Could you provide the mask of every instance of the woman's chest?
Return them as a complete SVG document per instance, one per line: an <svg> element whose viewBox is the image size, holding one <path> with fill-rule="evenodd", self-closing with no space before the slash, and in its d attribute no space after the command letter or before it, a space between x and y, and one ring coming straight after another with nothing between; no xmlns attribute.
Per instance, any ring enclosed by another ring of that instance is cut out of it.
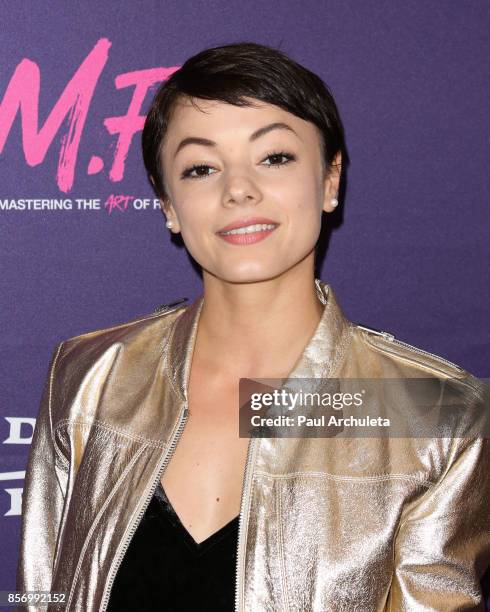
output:
<svg viewBox="0 0 490 612"><path fill-rule="evenodd" d="M239 514L244 471L249 439L239 437L238 418L238 405L234 392L221 392L218 397L203 390L196 390L192 395L188 405L189 412L187 420L161 479L162 484L170 501L182 523L197 543L203 541Z"/></svg>

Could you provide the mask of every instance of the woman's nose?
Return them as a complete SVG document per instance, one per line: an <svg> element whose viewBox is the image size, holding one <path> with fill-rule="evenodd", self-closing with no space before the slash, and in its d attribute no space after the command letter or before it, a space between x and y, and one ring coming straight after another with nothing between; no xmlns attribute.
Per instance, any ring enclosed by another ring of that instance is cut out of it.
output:
<svg viewBox="0 0 490 612"><path fill-rule="evenodd" d="M257 204L262 200L262 195L260 190L253 180L246 176L242 175L240 176L229 177L224 188L222 202L224 206L232 206L244 204Z"/></svg>

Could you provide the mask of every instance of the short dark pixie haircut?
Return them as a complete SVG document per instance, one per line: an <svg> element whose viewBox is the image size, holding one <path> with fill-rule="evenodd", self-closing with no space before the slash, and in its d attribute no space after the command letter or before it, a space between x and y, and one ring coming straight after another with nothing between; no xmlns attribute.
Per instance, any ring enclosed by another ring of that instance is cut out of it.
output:
<svg viewBox="0 0 490 612"><path fill-rule="evenodd" d="M275 105L302 119L317 125L322 137L322 157L324 164L324 172L330 171L332 161L339 150L342 155L342 170L348 161L343 128L336 104L327 86L319 76L299 64L277 49L253 42L239 42L206 49L191 57L160 86L151 104L144 126L142 137L143 159L148 175L153 178L157 195L164 200L167 196L164 184L164 174L161 161L162 146L174 106L183 98L219 101L239 106L250 106L249 98Z"/></svg>

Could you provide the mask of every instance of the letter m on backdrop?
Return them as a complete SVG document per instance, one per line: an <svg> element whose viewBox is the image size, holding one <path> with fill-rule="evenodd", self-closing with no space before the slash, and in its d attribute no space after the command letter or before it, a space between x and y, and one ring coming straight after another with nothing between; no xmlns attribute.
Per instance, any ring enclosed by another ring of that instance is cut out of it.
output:
<svg viewBox="0 0 490 612"><path fill-rule="evenodd" d="M62 137L57 172L57 183L60 190L66 193L72 188L81 137L94 91L108 58L108 53L111 43L108 39L100 39L70 80L39 130L39 100L41 79L39 66L34 62L24 58L16 67L0 104L0 155L2 152L18 112L21 118L23 152L27 163L32 167L42 163L53 140L66 118L68 118L68 129Z"/></svg>

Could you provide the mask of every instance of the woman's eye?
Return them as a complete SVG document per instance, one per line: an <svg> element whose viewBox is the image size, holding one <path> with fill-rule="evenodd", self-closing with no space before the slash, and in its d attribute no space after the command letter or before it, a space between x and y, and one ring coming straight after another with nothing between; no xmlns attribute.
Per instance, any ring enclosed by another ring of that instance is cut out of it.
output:
<svg viewBox="0 0 490 612"><path fill-rule="evenodd" d="M210 174L206 173L201 173L201 171L205 171L208 169L212 169L210 166L202 164L198 165L194 165L184 170L181 175L182 179L190 178L191 179L198 179L207 177ZM192 174L196 172L198 174Z"/></svg>
<svg viewBox="0 0 490 612"><path fill-rule="evenodd" d="M296 158L295 156L289 153L282 151L278 152L273 152L268 154L265 160L273 160L275 163L265 164L273 167L279 167L285 165L290 162L295 160ZM287 161L280 161L284 159Z"/></svg>
<svg viewBox="0 0 490 612"><path fill-rule="evenodd" d="M211 166L204 164L197 164L189 167L184 170L181 175L181 179L201 179L210 176L209 170L214 170ZM282 151L272 152L267 155L264 161L268 160L272 163L267 163L264 165L271 167L281 167L296 159L295 155Z"/></svg>

